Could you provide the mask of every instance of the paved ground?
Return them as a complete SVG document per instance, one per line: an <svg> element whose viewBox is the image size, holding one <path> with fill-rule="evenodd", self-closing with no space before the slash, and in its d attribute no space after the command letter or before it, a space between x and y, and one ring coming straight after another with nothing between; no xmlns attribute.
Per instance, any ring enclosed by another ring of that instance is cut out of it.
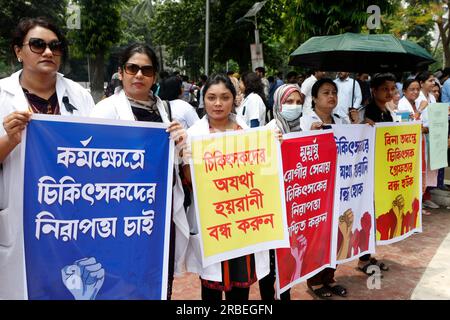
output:
<svg viewBox="0 0 450 320"><path fill-rule="evenodd" d="M349 292L347 299L355 300L440 299L450 299L450 210L444 209L429 210L434 214L427 216L423 216L423 233L413 235L409 238L395 244L384 246L377 246L377 252L375 256L390 266L390 270L383 273L380 289L368 289L367 284L368 277L361 272L357 270L357 261L350 262L339 266L336 272L336 280L347 288ZM200 280L196 274L187 273L175 279L173 293L173 300L195 300L200 299ZM310 300L315 299L309 292L306 286L303 282L295 286L291 291L291 299ZM251 289L250 300L260 300L258 284L254 284ZM331 299L346 299L344 298L334 297Z"/></svg>

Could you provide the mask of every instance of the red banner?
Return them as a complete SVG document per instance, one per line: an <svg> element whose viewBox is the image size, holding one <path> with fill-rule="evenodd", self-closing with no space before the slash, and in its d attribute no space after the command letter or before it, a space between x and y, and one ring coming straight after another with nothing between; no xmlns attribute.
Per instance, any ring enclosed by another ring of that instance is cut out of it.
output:
<svg viewBox="0 0 450 320"><path fill-rule="evenodd" d="M326 267L335 265L335 254L332 250L334 197L337 152L333 134L329 130L311 133L298 133L286 136L282 144L283 171L288 228L291 248L280 249L276 251L278 279L277 283L278 293L282 293L294 285L309 278Z"/></svg>

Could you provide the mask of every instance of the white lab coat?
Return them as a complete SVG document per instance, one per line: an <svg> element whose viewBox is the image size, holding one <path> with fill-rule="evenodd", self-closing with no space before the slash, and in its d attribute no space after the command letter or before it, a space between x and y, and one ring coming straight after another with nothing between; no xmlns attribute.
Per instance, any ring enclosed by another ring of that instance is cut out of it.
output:
<svg viewBox="0 0 450 320"><path fill-rule="evenodd" d="M422 101L427 101L429 105L430 104L436 103L436 100L433 94L429 93L427 98L421 90L419 96L415 101L416 107L418 110ZM428 105L426 108L421 111L420 112L421 116L420 118L424 127L429 127L428 107Z"/></svg>
<svg viewBox="0 0 450 320"><path fill-rule="evenodd" d="M266 109L265 105L262 99L258 94L254 93L250 93L241 103L236 109L236 113L245 120L245 123L250 126L252 120L259 120L259 126L261 127L265 125L265 121Z"/></svg>
<svg viewBox="0 0 450 320"><path fill-rule="evenodd" d="M178 165L175 165L175 169L176 173L175 178L175 184L173 190L173 200L172 204L173 208L173 216L172 218L175 225L175 264L174 269L175 275L179 275L185 271L185 262L184 262L189 236L189 228L183 203L184 203L184 193L179 173ZM135 120L130 103L123 90L119 90L113 95L99 102L95 107L91 114L91 118L98 118L133 121ZM164 123L170 123L169 118L162 102L159 97L156 97L158 110Z"/></svg>
<svg viewBox="0 0 450 320"><path fill-rule="evenodd" d="M307 114L302 116L300 119L300 127L302 131L310 131L312 123L317 122L322 122L318 115L313 111L311 111L311 112ZM335 114L331 114L335 124L339 125L340 124L350 124L350 121L346 118L342 118Z"/></svg>
<svg viewBox="0 0 450 320"><path fill-rule="evenodd" d="M23 241L24 240L22 207L23 197L23 172L21 172L21 147L19 144L2 163L3 168L0 177L0 294L0 299L27 299ZM94 106L94 102L88 91L73 81L65 78L57 73L56 89L61 115L70 116L88 116ZM0 117L2 121L6 116L15 111L27 111L29 105L19 82L21 70L0 81ZM68 97L70 103L78 109L72 113L68 112L62 102L63 97ZM0 137L6 134L3 126L0 126Z"/></svg>
<svg viewBox="0 0 450 320"><path fill-rule="evenodd" d="M189 239L189 243L186 255L186 263L187 271L199 274L202 279L221 282L222 280L221 263L215 263L203 269L202 262L200 242L201 240L198 233L196 217L196 210L194 201L191 201L192 205L188 208L188 217L191 235ZM270 266L269 251L265 250L254 254L255 260L256 274L258 279L261 279L270 272ZM188 137L207 135L210 133L207 115L205 116L188 129ZM231 113L230 116L242 129L247 129L248 127L242 118Z"/></svg>
<svg viewBox="0 0 450 320"><path fill-rule="evenodd" d="M179 99L174 100L170 101L171 110L173 119L179 121L183 128L187 129L192 126L195 122L199 120L199 118L193 106L183 100Z"/></svg>

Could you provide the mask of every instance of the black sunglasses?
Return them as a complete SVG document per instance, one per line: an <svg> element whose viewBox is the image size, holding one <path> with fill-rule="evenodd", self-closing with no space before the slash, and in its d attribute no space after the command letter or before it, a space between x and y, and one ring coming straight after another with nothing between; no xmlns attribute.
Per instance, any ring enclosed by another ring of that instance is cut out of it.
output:
<svg viewBox="0 0 450 320"><path fill-rule="evenodd" d="M155 75L155 70L153 66L152 65L148 65L140 66L136 64L132 63L126 63L124 66L124 71L128 74L132 75L136 75L140 69L143 75L147 77L151 77Z"/></svg>
<svg viewBox="0 0 450 320"><path fill-rule="evenodd" d="M64 50L64 46L62 42L58 40L53 40L48 43L43 40L44 39L36 38L30 38L28 43L24 43L23 45L27 45L28 44L30 49L33 53L40 54L41 54L45 51L47 47L52 51L53 55L58 56L64 55L63 54Z"/></svg>

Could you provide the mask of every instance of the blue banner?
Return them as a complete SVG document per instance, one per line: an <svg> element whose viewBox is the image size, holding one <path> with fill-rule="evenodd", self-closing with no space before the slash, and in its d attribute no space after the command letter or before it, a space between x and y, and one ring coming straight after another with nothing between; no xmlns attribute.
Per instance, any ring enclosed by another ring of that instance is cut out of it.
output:
<svg viewBox="0 0 450 320"><path fill-rule="evenodd" d="M168 247L172 197L173 145L165 131L166 125L140 122L109 121L98 123L98 119L77 119L65 117L33 116L27 128L25 141L24 210L24 240L28 295L29 299L70 299L83 300L106 299L165 299L167 290Z"/></svg>

